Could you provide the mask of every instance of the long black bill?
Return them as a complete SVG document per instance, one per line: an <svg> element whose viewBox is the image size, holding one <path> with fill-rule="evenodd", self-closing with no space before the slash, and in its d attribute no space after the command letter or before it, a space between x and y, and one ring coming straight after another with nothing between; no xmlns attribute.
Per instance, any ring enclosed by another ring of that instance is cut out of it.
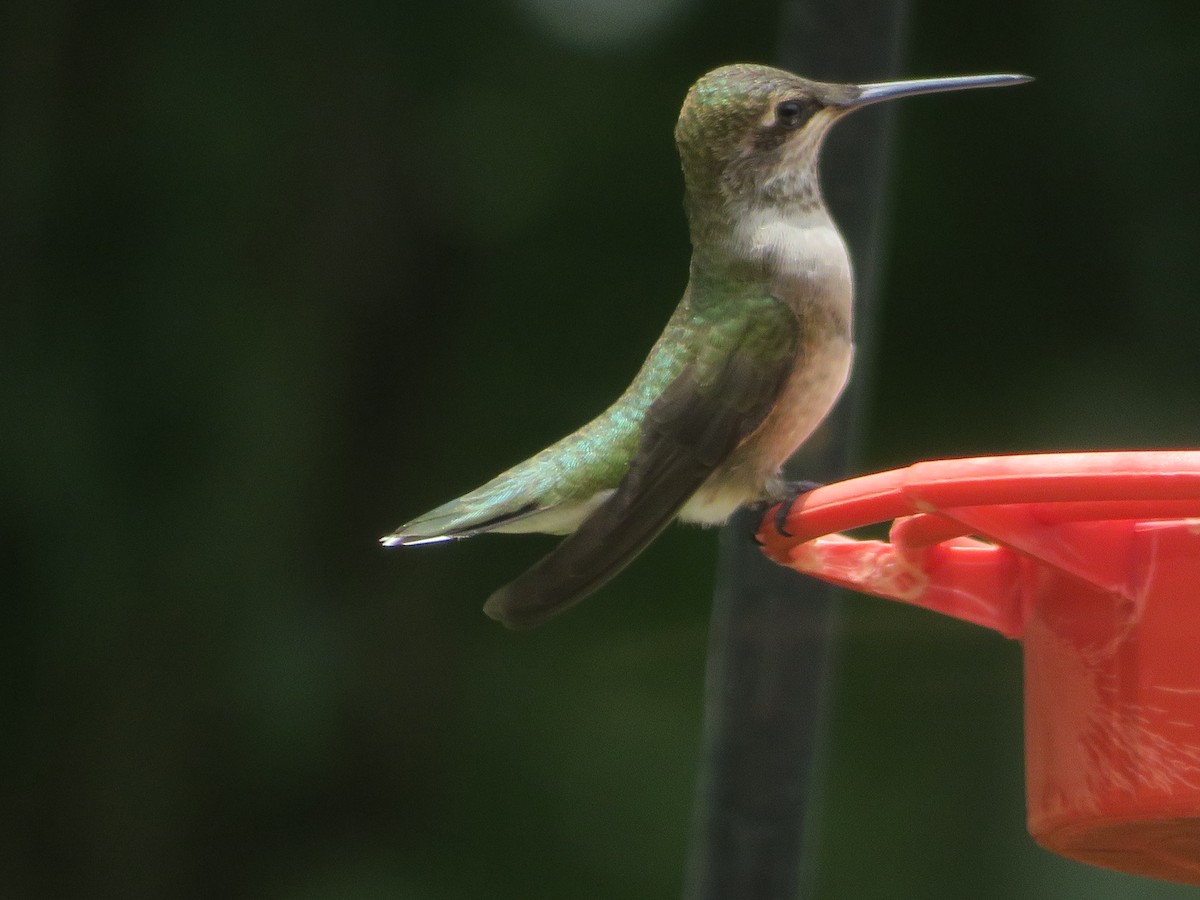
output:
<svg viewBox="0 0 1200 900"><path fill-rule="evenodd" d="M853 109L883 101L922 94L990 87L1001 87L1031 82L1033 77L1021 74L989 74L981 75L920 79L875 83L859 85L860 94L844 104L847 109Z"/></svg>

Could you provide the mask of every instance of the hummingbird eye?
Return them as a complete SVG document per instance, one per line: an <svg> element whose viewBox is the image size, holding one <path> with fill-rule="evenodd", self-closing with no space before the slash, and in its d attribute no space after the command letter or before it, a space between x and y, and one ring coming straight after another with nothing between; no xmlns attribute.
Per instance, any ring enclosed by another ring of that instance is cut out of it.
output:
<svg viewBox="0 0 1200 900"><path fill-rule="evenodd" d="M802 126L816 112L817 104L809 99L790 99L780 102L775 109L775 117L776 123L779 127L790 130Z"/></svg>

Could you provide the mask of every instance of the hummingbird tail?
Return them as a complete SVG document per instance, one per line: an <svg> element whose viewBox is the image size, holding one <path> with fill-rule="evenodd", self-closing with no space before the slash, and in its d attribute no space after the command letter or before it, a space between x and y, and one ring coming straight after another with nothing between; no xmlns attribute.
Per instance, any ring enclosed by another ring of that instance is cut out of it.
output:
<svg viewBox="0 0 1200 900"><path fill-rule="evenodd" d="M532 501L509 509L497 510L493 507L482 507L464 503L464 497L437 508L402 526L394 532L380 539L384 547L403 546L413 546L462 539L492 530L530 515L538 510L538 504Z"/></svg>

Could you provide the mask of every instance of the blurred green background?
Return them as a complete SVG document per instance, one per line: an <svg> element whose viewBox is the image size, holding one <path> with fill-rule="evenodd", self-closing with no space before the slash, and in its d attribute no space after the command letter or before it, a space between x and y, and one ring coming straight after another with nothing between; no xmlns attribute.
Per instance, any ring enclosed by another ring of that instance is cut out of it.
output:
<svg viewBox="0 0 1200 900"><path fill-rule="evenodd" d="M776 59L780 4L763 0L471 0L452 6L392 2L118 4L26 0L0 12L3 117L0 121L0 596L0 898L638 898L678 896L692 803L715 534L675 528L619 580L562 620L528 634L510 634L480 615L481 600L549 546L548 539L500 537L408 552L381 552L375 539L402 521L482 481L598 413L629 379L684 287L688 249L671 127L687 85L715 64ZM1199 366L1200 6L1190 2L977 4L912 2L904 76L1026 70L1040 80L1020 90L910 100L898 107L876 358L872 361L861 471L943 456L1045 449L1200 446ZM821 774L813 882L818 898L1194 897L1194 892L1067 863L1036 848L1024 831L1019 647L985 631L872 599L846 597Z"/></svg>

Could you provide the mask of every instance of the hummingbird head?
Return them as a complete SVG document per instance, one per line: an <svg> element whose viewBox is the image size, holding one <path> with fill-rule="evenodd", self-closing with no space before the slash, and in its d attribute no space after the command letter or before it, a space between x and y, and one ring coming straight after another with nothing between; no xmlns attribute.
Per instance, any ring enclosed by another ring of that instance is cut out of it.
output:
<svg viewBox="0 0 1200 900"><path fill-rule="evenodd" d="M813 81L768 66L741 64L722 67L707 73L689 89L674 132L687 188L689 218L693 219L722 210L734 213L767 205L803 209L821 206L818 170L819 151L830 126L850 111L884 100L922 93L1019 83L1030 79L1019 75L987 75L856 85Z"/></svg>
<svg viewBox="0 0 1200 900"><path fill-rule="evenodd" d="M690 87L674 131L690 204L744 207L795 202L803 205L820 203L817 175L817 160L821 144L831 125L848 109L860 90L854 86L814 82L778 69L757 65L730 65L711 71Z"/></svg>

